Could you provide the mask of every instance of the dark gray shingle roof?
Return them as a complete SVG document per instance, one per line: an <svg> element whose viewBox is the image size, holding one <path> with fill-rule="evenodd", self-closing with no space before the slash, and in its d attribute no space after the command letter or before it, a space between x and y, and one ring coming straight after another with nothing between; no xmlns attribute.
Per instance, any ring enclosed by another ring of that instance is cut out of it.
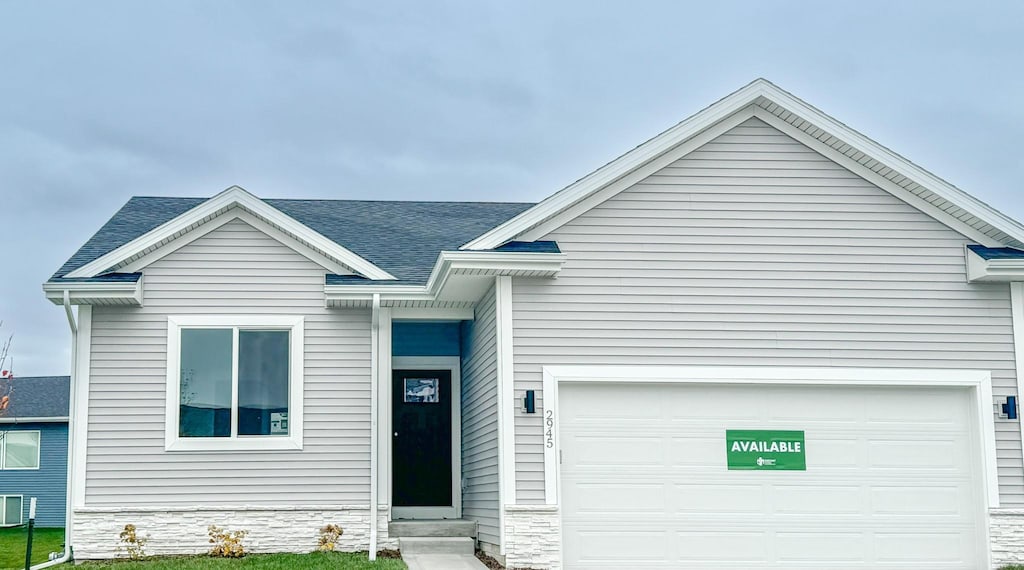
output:
<svg viewBox="0 0 1024 570"><path fill-rule="evenodd" d="M33 418L66 417L69 413L69 395L70 376L43 376L41 377L17 377L12 380L13 389L10 395L10 404L8 408L0 417L7 419L15 419L22 420Z"/></svg>
<svg viewBox="0 0 1024 570"><path fill-rule="evenodd" d="M265 199L267 203L392 274L403 283L425 283L440 250L453 250L532 206L527 203L372 201L329 200ZM133 197L77 252L50 279L57 279L193 208L206 200L200 198L151 197Z"/></svg>
<svg viewBox="0 0 1024 570"><path fill-rule="evenodd" d="M1006 247L996 248L992 248L979 245L968 245L967 247L985 260L1000 259L1024 259L1024 250Z"/></svg>

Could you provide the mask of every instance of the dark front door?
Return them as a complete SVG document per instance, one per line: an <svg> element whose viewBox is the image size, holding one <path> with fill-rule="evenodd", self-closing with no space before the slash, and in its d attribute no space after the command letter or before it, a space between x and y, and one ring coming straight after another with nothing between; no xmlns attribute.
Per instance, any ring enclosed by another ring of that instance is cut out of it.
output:
<svg viewBox="0 0 1024 570"><path fill-rule="evenodd" d="M393 378L393 506L398 507L440 507L453 505L452 488L452 380L450 370L394 370Z"/></svg>

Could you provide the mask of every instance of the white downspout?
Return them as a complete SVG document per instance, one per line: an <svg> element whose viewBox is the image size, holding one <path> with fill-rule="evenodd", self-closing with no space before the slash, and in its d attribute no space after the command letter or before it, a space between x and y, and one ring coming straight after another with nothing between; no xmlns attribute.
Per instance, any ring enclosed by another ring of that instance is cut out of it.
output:
<svg viewBox="0 0 1024 570"><path fill-rule="evenodd" d="M75 468L73 464L74 454L74 430L77 405L76 394L78 328L74 313L71 308L69 290L63 290L63 304L72 336L71 369L69 387L68 436L66 491L65 538L65 545L64 554L59 558L32 566L30 570L39 570L64 563L70 561L72 557L72 523L73 511L72 507L73 479Z"/></svg>
<svg viewBox="0 0 1024 570"><path fill-rule="evenodd" d="M369 560L373 562L376 558L377 545L378 483L378 394L379 374L380 294L374 293L372 303L371 326L371 389L370 454L370 495Z"/></svg>

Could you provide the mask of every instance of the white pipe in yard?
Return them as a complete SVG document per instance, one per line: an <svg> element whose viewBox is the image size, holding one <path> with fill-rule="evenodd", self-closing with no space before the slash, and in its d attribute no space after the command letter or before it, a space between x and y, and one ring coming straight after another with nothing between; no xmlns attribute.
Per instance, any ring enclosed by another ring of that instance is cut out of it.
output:
<svg viewBox="0 0 1024 570"><path fill-rule="evenodd" d="M370 561L376 560L377 540L378 482L377 476L378 468L377 464L378 452L378 414L377 405L378 401L379 365L380 294L374 292L372 301L371 324L371 387L370 456L370 492L369 551L368 556Z"/></svg>
<svg viewBox="0 0 1024 570"><path fill-rule="evenodd" d="M73 312L71 308L69 291L64 289L63 298L63 305L65 310L72 336L71 369L69 387L69 396L67 462L65 520L64 540L65 544L63 555L58 558L32 566L30 570L39 570L67 562L72 559L72 521L73 513L72 506L73 478L75 471L74 460L74 429L77 405L76 398L76 383L78 360L78 326Z"/></svg>

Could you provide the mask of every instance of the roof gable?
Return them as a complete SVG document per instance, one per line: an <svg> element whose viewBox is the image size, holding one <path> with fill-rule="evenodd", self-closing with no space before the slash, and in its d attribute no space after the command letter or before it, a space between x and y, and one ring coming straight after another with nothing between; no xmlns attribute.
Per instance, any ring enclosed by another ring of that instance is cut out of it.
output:
<svg viewBox="0 0 1024 570"><path fill-rule="evenodd" d="M263 199L262 201L382 269L404 283L424 284L430 275L440 251L457 249L461 244L529 208L532 203L376 201L314 199ZM166 197L133 197L55 273L49 283L57 290L69 282L107 280L112 274L88 278L67 278L69 274L191 210L208 200L200 198Z"/></svg>
<svg viewBox="0 0 1024 570"><path fill-rule="evenodd" d="M67 273L66 278L88 278L110 272L132 272L231 220L240 217L300 253L336 272L340 266L371 279L392 280L394 276L237 186L233 186L213 197L200 203L118 247Z"/></svg>
<svg viewBox="0 0 1024 570"><path fill-rule="evenodd" d="M464 244L461 249L479 250L496 248L509 241L538 239L651 174L753 116L760 119L962 234L987 246L1011 245L1024 247L1024 226L982 202L763 79L758 79L584 177L517 216Z"/></svg>

